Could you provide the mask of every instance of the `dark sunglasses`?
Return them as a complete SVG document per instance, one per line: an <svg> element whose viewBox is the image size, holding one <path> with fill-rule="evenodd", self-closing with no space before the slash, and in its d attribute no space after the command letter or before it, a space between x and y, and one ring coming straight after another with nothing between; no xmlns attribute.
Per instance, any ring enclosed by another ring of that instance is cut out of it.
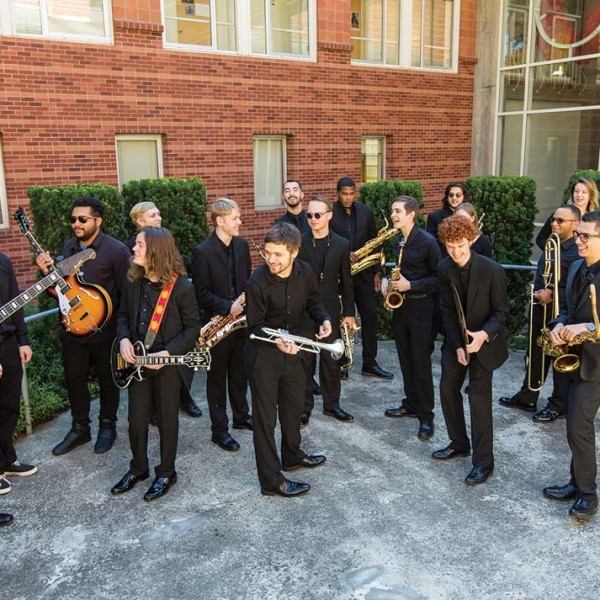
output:
<svg viewBox="0 0 600 600"><path fill-rule="evenodd" d="M449 193L448 196L450 198L459 198L463 196L464 195L461 191L461 193Z"/></svg>
<svg viewBox="0 0 600 600"><path fill-rule="evenodd" d="M572 219L566 219L558 217L552 217L551 222L555 222L559 225L561 225L566 222L573 222L577 220Z"/></svg>
<svg viewBox="0 0 600 600"><path fill-rule="evenodd" d="M82 224L86 224L89 220L98 218L99 217L91 216L70 216L69 220L71 224L76 224L74 223L78 222Z"/></svg>
<svg viewBox="0 0 600 600"><path fill-rule="evenodd" d="M324 215L332 211L326 211L322 213L317 212L313 213L309 212L306 213L307 219L312 220L313 218L317 220L318 220Z"/></svg>

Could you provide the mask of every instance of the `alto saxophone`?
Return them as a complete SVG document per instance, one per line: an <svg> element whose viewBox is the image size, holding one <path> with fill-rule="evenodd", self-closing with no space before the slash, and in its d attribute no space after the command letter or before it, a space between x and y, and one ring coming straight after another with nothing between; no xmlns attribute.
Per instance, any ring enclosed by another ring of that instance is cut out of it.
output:
<svg viewBox="0 0 600 600"><path fill-rule="evenodd" d="M396 229L388 229L389 223L384 215L385 222L385 226L379 230L376 237L368 241L359 249L353 252L357 260L351 266L351 273L353 276L360 272L377 264L385 265L385 255L383 251L375 253L376 249L388 240L392 238L398 233Z"/></svg>
<svg viewBox="0 0 600 600"><path fill-rule="evenodd" d="M216 315L207 323L202 328L197 343L201 348L211 348L215 346L229 334L238 329L246 327L246 315L241 314L236 316L229 314L225 315ZM245 304L245 295L243 292L236 301L240 301L242 308Z"/></svg>
<svg viewBox="0 0 600 600"><path fill-rule="evenodd" d="M390 290L386 296L384 303L385 308L389 311L392 311L398 308L403 304L404 298L401 292L393 290ZM402 278L401 271L401 265L405 242L404 240L399 246L399 253L397 263L390 273L389 284L390 286L394 281L398 281Z"/></svg>

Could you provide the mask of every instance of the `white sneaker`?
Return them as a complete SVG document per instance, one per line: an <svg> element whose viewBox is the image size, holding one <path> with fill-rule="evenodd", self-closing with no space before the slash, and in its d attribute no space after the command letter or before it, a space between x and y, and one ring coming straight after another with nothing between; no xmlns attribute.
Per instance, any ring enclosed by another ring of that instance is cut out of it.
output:
<svg viewBox="0 0 600 600"><path fill-rule="evenodd" d="M26 477L37 473L38 469L37 467L32 465L22 464L18 461L15 462L8 466L4 469L5 475L12 476L17 476Z"/></svg>
<svg viewBox="0 0 600 600"><path fill-rule="evenodd" d="M11 483L6 479L4 475L0 475L0 495L2 495L10 493L12 489Z"/></svg>

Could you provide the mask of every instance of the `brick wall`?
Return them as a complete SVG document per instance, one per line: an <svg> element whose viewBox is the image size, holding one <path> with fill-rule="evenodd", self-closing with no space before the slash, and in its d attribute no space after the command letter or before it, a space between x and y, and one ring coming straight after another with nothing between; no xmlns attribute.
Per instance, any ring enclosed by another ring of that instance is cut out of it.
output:
<svg viewBox="0 0 600 600"><path fill-rule="evenodd" d="M414 179L423 181L426 209L438 208L446 182L469 175L470 167L476 0L462 0L458 74L350 65L350 2L346 0L319 0L317 62L296 61L165 50L162 45L159 3L154 0L113 2L115 45L90 45L0 36L0 123L9 211L27 202L27 188L34 184L54 185L96 181L118 184L114 135L132 133L163 134L164 175L181 177L200 176L207 185L209 201L226 194L239 201L243 207L244 236L260 239L265 228L280 211L255 211L253 201L253 134L286 134L288 175L303 182L307 197L317 193L334 194L337 179L346 174L360 181L360 139L362 135L387 135L387 178ZM32 281L30 259L25 241L12 223L9 231L0 229L0 248L14 260L22 284Z"/></svg>

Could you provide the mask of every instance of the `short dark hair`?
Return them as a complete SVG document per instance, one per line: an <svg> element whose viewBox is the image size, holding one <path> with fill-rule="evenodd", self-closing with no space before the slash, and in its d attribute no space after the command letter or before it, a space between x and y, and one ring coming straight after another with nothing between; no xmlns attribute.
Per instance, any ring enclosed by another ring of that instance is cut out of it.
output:
<svg viewBox="0 0 600 600"><path fill-rule="evenodd" d="M415 222L418 217L420 213L420 209L418 201L413 197L404 195L400 195L395 198L392 202L392 206L396 203L400 202L404 204L405 211L408 215L408 213L415 213Z"/></svg>
<svg viewBox="0 0 600 600"><path fill-rule="evenodd" d="M302 184L297 180L295 179L288 179L284 182L283 187L284 188L289 183L297 183L301 191L303 190Z"/></svg>
<svg viewBox="0 0 600 600"><path fill-rule="evenodd" d="M277 223L271 227L272 228L265 233L264 240L265 244L270 243L283 245L291 252L299 250L301 243L301 235L297 227L291 224L283 222L284 223Z"/></svg>
<svg viewBox="0 0 600 600"><path fill-rule="evenodd" d="M104 207L100 200L96 198L92 197L79 197L74 200L72 204L72 209L79 207L89 207L91 210L92 216L97 217L104 218Z"/></svg>
<svg viewBox="0 0 600 600"><path fill-rule="evenodd" d="M587 212L580 218L582 222L590 223L594 223L595 229L596 231L600 231L600 209L595 211Z"/></svg>
<svg viewBox="0 0 600 600"><path fill-rule="evenodd" d="M566 204L568 205L562 205L556 208L555 211L559 209L567 209L571 214L572 218L581 221L581 212L579 208L575 205L571 204Z"/></svg>
<svg viewBox="0 0 600 600"><path fill-rule="evenodd" d="M343 177L338 180L337 185L337 192L340 192L343 187L350 187L354 189L356 189L356 185L353 179L349 177Z"/></svg>

